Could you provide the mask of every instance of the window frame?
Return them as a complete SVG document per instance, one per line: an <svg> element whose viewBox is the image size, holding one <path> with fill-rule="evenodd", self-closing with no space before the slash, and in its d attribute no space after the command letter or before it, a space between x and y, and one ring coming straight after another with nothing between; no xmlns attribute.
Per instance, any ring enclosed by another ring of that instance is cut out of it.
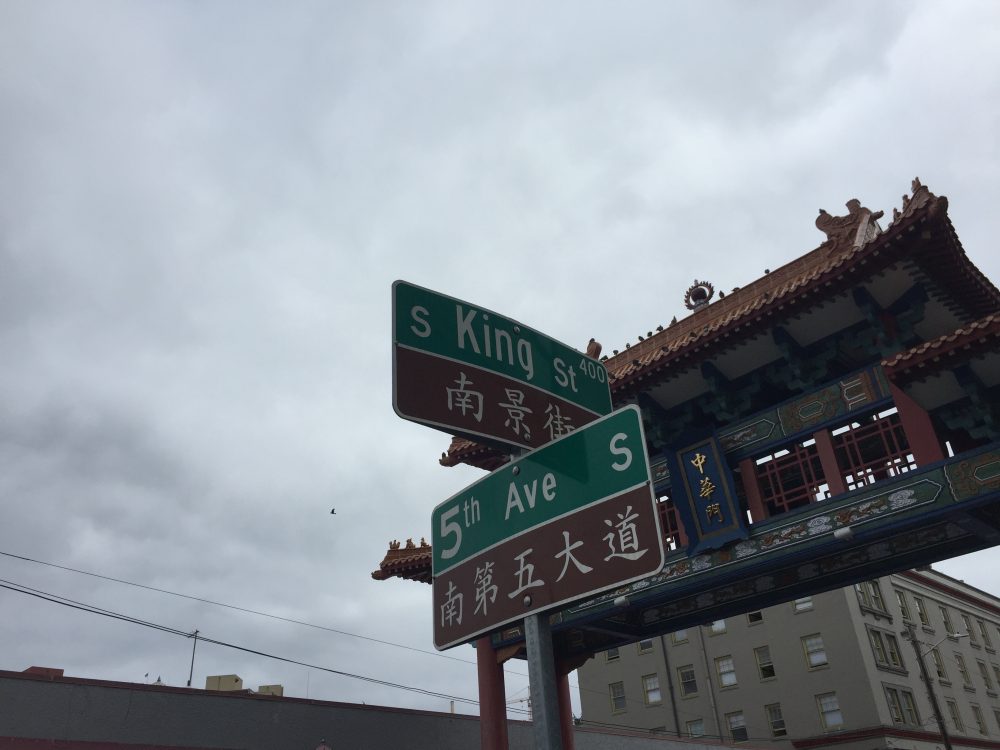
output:
<svg viewBox="0 0 1000 750"><path fill-rule="evenodd" d="M922 598L915 596L913 598L918 620L923 627L928 628L930 627L930 621Z"/></svg>
<svg viewBox="0 0 1000 750"><path fill-rule="evenodd" d="M613 647L605 650L605 657L606 663L620 660L620 647Z"/></svg>
<svg viewBox="0 0 1000 750"><path fill-rule="evenodd" d="M717 682L720 689L730 689L738 687L738 680L735 667L735 662L731 654L715 657L714 662L716 669ZM731 684L725 684L723 675L731 675L732 679ZM728 662L730 667L727 671L723 671L722 666L723 662Z"/></svg>
<svg viewBox="0 0 1000 750"><path fill-rule="evenodd" d="M808 596L804 597L801 597L793 601L793 612L796 614L813 610L813 605L812 596Z"/></svg>
<svg viewBox="0 0 1000 750"><path fill-rule="evenodd" d="M815 633L804 636L800 639L802 646L807 668L810 671L824 668L829 666L829 659L821 633ZM821 663L814 664L812 660L812 655L816 653L822 653L823 659ZM810 649L808 641L815 638L819 640L819 648Z"/></svg>
<svg viewBox="0 0 1000 750"><path fill-rule="evenodd" d="M898 607L899 606L901 615L904 620L911 620L912 618L906 598L905 592L901 589L893 588Z"/></svg>
<svg viewBox="0 0 1000 750"><path fill-rule="evenodd" d="M647 639L643 639L637 642L637 653L640 655L651 654L654 650L654 640L651 638ZM642 644L648 644L648 647L644 648Z"/></svg>
<svg viewBox="0 0 1000 750"><path fill-rule="evenodd" d="M749 736L746 724L745 714L742 710L725 713L726 725L733 743L745 742L749 740ZM742 730L743 738L737 738L736 730ZM739 717L739 723L734 725L734 718Z"/></svg>
<svg viewBox="0 0 1000 750"><path fill-rule="evenodd" d="M974 703L970 703L970 708L979 733L983 736L988 736L988 730L985 721L985 719L980 706Z"/></svg>
<svg viewBox="0 0 1000 750"><path fill-rule="evenodd" d="M773 660L770 654L769 644L753 648L753 651L758 670L760 681L767 681L776 679L776 672ZM761 660L761 651L766 652L766 661ZM770 669L770 674L765 675L765 669Z"/></svg>
<svg viewBox="0 0 1000 750"><path fill-rule="evenodd" d="M953 652L955 662L962 680L963 687L968 688L974 688L972 679L963 655L958 652Z"/></svg>
<svg viewBox="0 0 1000 750"><path fill-rule="evenodd" d="M627 702L624 681L616 681L608 684L611 709L613 715L627 712ZM622 708L616 708L616 701L621 700ZM620 687L620 695L616 694L616 686Z"/></svg>
<svg viewBox="0 0 1000 750"><path fill-rule="evenodd" d="M645 705L650 706L662 705L662 692L660 687L658 673L654 673L656 672L641 676L641 681ZM651 688L647 682L651 677L655 682L655 686ZM654 690L658 698L651 700L650 695Z"/></svg>
<svg viewBox="0 0 1000 750"><path fill-rule="evenodd" d="M787 726L784 720L780 702L775 702L764 706L765 717L767 718L771 732L771 737L783 737L788 735ZM777 719L772 713L775 708L777 712ZM780 722L780 727L776 726Z"/></svg>
<svg viewBox="0 0 1000 750"><path fill-rule="evenodd" d="M815 695L815 699L822 727L824 732L841 730L845 724L842 710L839 705L839 699L835 691ZM827 698L832 698L835 703L835 708L824 710L823 700ZM827 715L835 713L839 716L839 724L830 724L827 719Z"/></svg>
<svg viewBox="0 0 1000 750"><path fill-rule="evenodd" d="M946 699L946 703L955 731L964 734L965 730L964 724L962 720L957 702L952 699Z"/></svg>
<svg viewBox="0 0 1000 750"><path fill-rule="evenodd" d="M697 675L693 664L677 667L676 670L682 699L694 697L699 694ZM690 670L691 678L689 682L694 686L693 692L685 692L685 686L687 683L683 676L684 670Z"/></svg>
<svg viewBox="0 0 1000 750"><path fill-rule="evenodd" d="M698 718L696 719L690 720L685 723L685 732L689 738L701 737L705 736L704 718ZM691 727L696 724L700 726L700 731L696 734L691 731Z"/></svg>

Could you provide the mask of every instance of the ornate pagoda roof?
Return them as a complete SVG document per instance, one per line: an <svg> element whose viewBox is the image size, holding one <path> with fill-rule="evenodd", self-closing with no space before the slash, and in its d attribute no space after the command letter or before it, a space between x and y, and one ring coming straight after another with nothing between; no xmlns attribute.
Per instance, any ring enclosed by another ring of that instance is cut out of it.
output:
<svg viewBox="0 0 1000 750"><path fill-rule="evenodd" d="M882 231L876 222L883 212L872 212L853 199L847 203L848 214L834 217L821 209L815 225L827 235L827 240L810 252L715 301L698 307L695 312L605 360L613 402L616 406L657 385L680 368L689 367L761 333L767 327L859 285L864 280L899 261L911 261L941 289L946 305L959 320L968 324L1000 312L1000 292L967 257L947 215L948 199L935 195L916 178L911 184L912 194L902 196L902 210L894 210L892 222ZM491 471L508 460L502 452L465 439L455 437L439 462L445 466L467 463ZM910 361L904 355L893 357L896 376L918 363L916 356Z"/></svg>
<svg viewBox="0 0 1000 750"><path fill-rule="evenodd" d="M427 583L432 583L432 547L422 538L418 547L410 538L403 547L397 540L390 542L386 555L380 564L378 569L371 574L373 579L380 580L396 577Z"/></svg>
<svg viewBox="0 0 1000 750"><path fill-rule="evenodd" d="M930 341L925 342L882 361L882 366L890 380L897 383L908 382L926 377L954 365L955 360L964 361L985 352L995 351L1000 343L1000 311L986 316L968 325Z"/></svg>

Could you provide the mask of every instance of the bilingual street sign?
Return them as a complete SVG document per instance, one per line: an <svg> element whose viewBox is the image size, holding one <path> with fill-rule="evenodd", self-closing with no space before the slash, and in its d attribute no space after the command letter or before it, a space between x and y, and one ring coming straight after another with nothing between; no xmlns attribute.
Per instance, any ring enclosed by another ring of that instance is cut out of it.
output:
<svg viewBox="0 0 1000 750"><path fill-rule="evenodd" d="M636 406L629 406L599 419L509 463L435 507L432 514L432 556L435 647L442 651L530 615L586 598L656 573L663 565L665 551L650 474L640 413Z"/></svg>
<svg viewBox="0 0 1000 750"><path fill-rule="evenodd" d="M393 408L400 417L464 437L518 448L536 448L612 411L608 376L603 364L518 322L485 309L402 281L393 283Z"/></svg>

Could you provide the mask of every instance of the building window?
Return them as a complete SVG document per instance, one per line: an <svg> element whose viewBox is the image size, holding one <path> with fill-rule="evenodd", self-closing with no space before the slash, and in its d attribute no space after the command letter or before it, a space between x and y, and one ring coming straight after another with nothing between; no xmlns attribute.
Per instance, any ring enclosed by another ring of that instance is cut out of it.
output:
<svg viewBox="0 0 1000 750"><path fill-rule="evenodd" d="M838 729L843 726L843 719L836 693L831 692L815 696L822 725L826 731Z"/></svg>
<svg viewBox="0 0 1000 750"><path fill-rule="evenodd" d="M991 691L994 689L993 682L990 675L989 670L985 662L977 660L977 664L987 691Z"/></svg>
<svg viewBox="0 0 1000 750"><path fill-rule="evenodd" d="M691 720L686 722L686 732L688 737L700 737L704 735L704 720L700 718L699 719Z"/></svg>
<svg viewBox="0 0 1000 750"><path fill-rule="evenodd" d="M646 705L655 705L661 703L661 695L658 676L657 674L650 674L642 677L642 682L644 694L644 698Z"/></svg>
<svg viewBox="0 0 1000 750"><path fill-rule="evenodd" d="M948 680L948 676L942 659L939 652L936 648L933 648L930 653L934 670L939 680L947 682Z"/></svg>
<svg viewBox="0 0 1000 750"><path fill-rule="evenodd" d="M894 589L894 594L902 616L906 620L912 619L910 613L905 594L902 590Z"/></svg>
<svg viewBox="0 0 1000 750"><path fill-rule="evenodd" d="M747 620L749 625L754 625L759 623L763 621L763 612L759 610L757 611L747 613Z"/></svg>
<svg viewBox="0 0 1000 750"><path fill-rule="evenodd" d="M733 659L729 654L715 659L715 663L717 672L719 685L723 688L737 686L737 679Z"/></svg>
<svg viewBox="0 0 1000 750"><path fill-rule="evenodd" d="M916 726L920 725L913 694L907 690L893 687L885 686L885 692L891 716L894 722Z"/></svg>
<svg viewBox="0 0 1000 750"><path fill-rule="evenodd" d="M964 733L964 726L959 711L957 703L952 700L947 700L946 702L953 726L954 729L959 732Z"/></svg>
<svg viewBox="0 0 1000 750"><path fill-rule="evenodd" d="M779 737L786 736L787 732L781 709L780 703L765 705L765 712L767 716L770 727L772 737Z"/></svg>
<svg viewBox="0 0 1000 750"><path fill-rule="evenodd" d="M994 714L994 718L997 724L998 730L1000 730L1000 709L993 709Z"/></svg>
<svg viewBox="0 0 1000 750"><path fill-rule="evenodd" d="M970 673L969 674L963 655L955 651L954 658L956 663L964 686L971 689L973 686Z"/></svg>
<svg viewBox="0 0 1000 750"><path fill-rule="evenodd" d="M724 619L720 619L712 622L710 626L710 635L717 635L726 633L726 623Z"/></svg>
<svg viewBox="0 0 1000 750"><path fill-rule="evenodd" d="M672 633L671 636L672 643L676 644L688 642L688 638L687 629L682 629Z"/></svg>
<svg viewBox="0 0 1000 750"><path fill-rule="evenodd" d="M983 620L977 620L977 625L984 644L988 650L992 650L993 646L992 641L985 623Z"/></svg>
<svg viewBox="0 0 1000 750"><path fill-rule="evenodd" d="M1000 685L1000 666L995 664L991 664L992 670L996 679L997 684Z"/></svg>
<svg viewBox="0 0 1000 750"><path fill-rule="evenodd" d="M767 680L775 677L775 669L770 655L769 646L765 645L754 649L754 653L756 660L761 680Z"/></svg>
<svg viewBox="0 0 1000 750"><path fill-rule="evenodd" d="M621 713L626 711L626 700L625 695L624 682L620 681L609 684L609 692L610 696L612 713Z"/></svg>
<svg viewBox="0 0 1000 750"><path fill-rule="evenodd" d="M980 734L986 736L988 733L984 718L980 707L975 704L969 704L978 730Z"/></svg>
<svg viewBox="0 0 1000 750"><path fill-rule="evenodd" d="M637 646L639 654L644 654L651 653L654 647L653 640L651 639L643 639L638 642Z"/></svg>
<svg viewBox="0 0 1000 750"><path fill-rule="evenodd" d="M953 625L948 609L943 606L939 607L945 628L946 634L954 634L956 631Z"/></svg>
<svg viewBox="0 0 1000 750"><path fill-rule="evenodd" d="M969 637L970 644L976 647L979 647L978 636L972 625L971 618L965 614L960 614L961 618L965 627L965 631Z"/></svg>
<svg viewBox="0 0 1000 750"><path fill-rule="evenodd" d="M808 668L811 669L819 668L828 664L824 643L820 634L815 634L806 636L801 639L806 658Z"/></svg>
<svg viewBox="0 0 1000 750"><path fill-rule="evenodd" d="M620 657L619 648L615 647L615 648L608 649L605 653L607 663L608 662L617 661Z"/></svg>
<svg viewBox="0 0 1000 750"><path fill-rule="evenodd" d="M811 596L795 599L793 607L795 613L812 610L813 606Z"/></svg>
<svg viewBox="0 0 1000 750"><path fill-rule="evenodd" d="M905 723L903 713L902 703L897 689L889 687L885 687L885 692L891 717L894 723Z"/></svg>
<svg viewBox="0 0 1000 750"><path fill-rule="evenodd" d="M677 672L682 696L687 697L697 695L698 690L695 671L692 665L678 667Z"/></svg>
<svg viewBox="0 0 1000 750"><path fill-rule="evenodd" d="M886 612L886 608L879 585L877 581L867 581L856 584L855 587L860 602L864 607L881 612Z"/></svg>
<svg viewBox="0 0 1000 750"><path fill-rule="evenodd" d="M876 662L881 668L904 669L897 639L893 634L873 629L869 629L869 635Z"/></svg>
<svg viewBox="0 0 1000 750"><path fill-rule="evenodd" d="M914 596L914 604L918 618L922 626L929 627L930 625L929 619L922 599Z"/></svg>
<svg viewBox="0 0 1000 750"><path fill-rule="evenodd" d="M916 703L913 694L908 690L901 690L900 692L903 702L904 714L908 723L917 726L922 726L916 706Z"/></svg>
<svg viewBox="0 0 1000 750"><path fill-rule="evenodd" d="M729 729L731 737L733 742L742 742L748 740L748 735L745 722L744 714L740 711L726 714L725 716Z"/></svg>

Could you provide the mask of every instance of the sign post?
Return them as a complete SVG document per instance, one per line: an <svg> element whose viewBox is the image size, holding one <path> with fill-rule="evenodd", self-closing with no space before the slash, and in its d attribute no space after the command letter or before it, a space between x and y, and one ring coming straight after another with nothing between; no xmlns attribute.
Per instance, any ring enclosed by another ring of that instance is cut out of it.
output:
<svg viewBox="0 0 1000 750"><path fill-rule="evenodd" d="M516 621L640 579L661 570L665 553L652 486L639 408L630 405L516 459L437 506L432 513L434 612L434 638L437 649L447 649Z"/></svg>
<svg viewBox="0 0 1000 750"><path fill-rule="evenodd" d="M393 285L393 408L402 418L479 441L520 449L534 449L612 411L607 373L602 363L522 324L489 310L398 280Z"/></svg>

